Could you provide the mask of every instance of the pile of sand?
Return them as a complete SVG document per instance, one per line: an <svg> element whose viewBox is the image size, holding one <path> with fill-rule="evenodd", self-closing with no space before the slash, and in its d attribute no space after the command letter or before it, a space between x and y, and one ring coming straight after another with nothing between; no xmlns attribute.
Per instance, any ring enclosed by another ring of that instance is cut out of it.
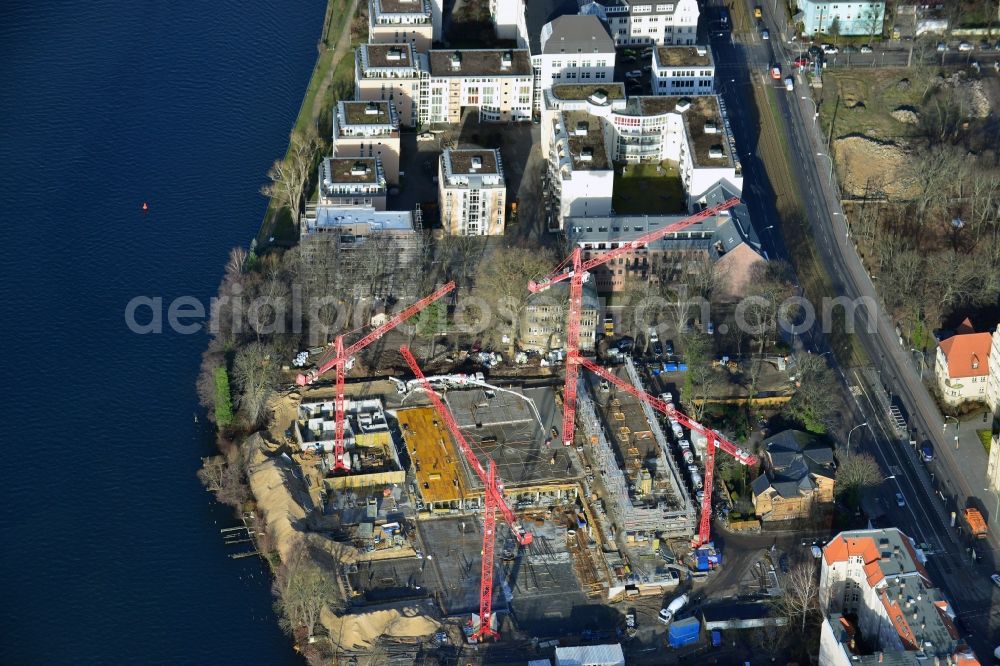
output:
<svg viewBox="0 0 1000 666"><path fill-rule="evenodd" d="M908 156L903 148L895 144L878 142L862 136L852 136L834 140L834 147L842 191L845 196L862 196L870 184L878 189L887 196L897 198L911 198L916 194L912 180L908 173Z"/></svg>
<svg viewBox="0 0 1000 666"><path fill-rule="evenodd" d="M265 519L268 533L273 540L282 559L287 559L291 546L299 534L294 525L303 522L311 503L306 493L293 493L292 488L302 484L292 474L294 464L290 459L280 456L269 456L259 449L264 443L259 434L254 434L243 445L253 447L256 452L248 474L251 491Z"/></svg>
<svg viewBox="0 0 1000 666"><path fill-rule="evenodd" d="M383 636L402 638L413 638L429 636L439 629L440 624L436 619L423 614L417 606L410 604L384 610L338 615L324 608L321 614L320 622L327 630L334 643L344 650L362 650L370 648Z"/></svg>
<svg viewBox="0 0 1000 666"><path fill-rule="evenodd" d="M991 111L991 105L981 80L971 80L966 78L963 72L956 72L945 80L946 84L955 90L957 94L966 94L967 111L971 118L985 118L989 116Z"/></svg>

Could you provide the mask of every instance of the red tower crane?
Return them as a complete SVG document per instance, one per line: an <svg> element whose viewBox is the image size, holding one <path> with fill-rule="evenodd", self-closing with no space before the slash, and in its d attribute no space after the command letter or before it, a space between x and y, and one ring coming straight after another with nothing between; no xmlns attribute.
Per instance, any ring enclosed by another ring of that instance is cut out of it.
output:
<svg viewBox="0 0 1000 666"><path fill-rule="evenodd" d="M673 405L651 395L634 386L586 358L580 357L579 364L611 383L649 405L654 409L674 419L692 431L704 435L707 439L705 463L705 475L699 529L694 545L698 547L710 540L711 499L713 487L714 463L716 446L735 458L742 464L752 466L757 464L758 460L752 453L738 447L718 432L708 428L675 409Z"/></svg>
<svg viewBox="0 0 1000 666"><path fill-rule="evenodd" d="M740 200L735 197L722 203L705 209L678 222L644 234L631 241L623 241L619 247L600 254L583 261L581 248L576 247L569 258L558 266L554 272L540 282L532 281L527 285L530 292L537 293L562 280L570 279L566 342L567 351L564 390L563 438L566 445L572 445L574 436L579 352L579 334L582 305L583 284L586 272L669 234L674 233L739 204Z"/></svg>
<svg viewBox="0 0 1000 666"><path fill-rule="evenodd" d="M444 285L428 296L418 301L401 311L348 347L344 348L343 335L338 335L335 340L333 354L320 362L317 368L307 373L298 375L295 382L301 386L310 384L334 367L336 372L335 419L335 471L347 470L347 466L344 462L344 427L345 411L344 388L344 375L347 363L352 356L365 348L399 325L431 304L455 289L456 284L452 281Z"/></svg>
<svg viewBox="0 0 1000 666"><path fill-rule="evenodd" d="M534 536L522 528L503 494L503 484L496 475L495 463L490 459L488 472L476 456L451 413L437 394L417 363L410 349L404 345L399 349L414 376L420 380L434 408L447 427L467 461L483 484L485 505L480 600L480 628L472 637L476 639L499 636L491 627L496 514L498 508L519 544L525 546L532 542Z"/></svg>

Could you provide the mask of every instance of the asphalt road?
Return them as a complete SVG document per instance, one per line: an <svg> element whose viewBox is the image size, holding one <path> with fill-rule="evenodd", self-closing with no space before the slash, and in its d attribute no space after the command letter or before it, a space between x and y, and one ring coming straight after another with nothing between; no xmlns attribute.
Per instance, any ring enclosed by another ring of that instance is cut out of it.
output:
<svg viewBox="0 0 1000 666"><path fill-rule="evenodd" d="M859 307L855 313L855 333L867 353L880 370L879 377L889 391L900 400L909 416L911 430L918 440L930 439L938 456L933 466L938 478L944 477L955 495L945 504L930 485L928 472L906 445L899 442L885 423L885 411L877 394L849 372L841 371L845 383L856 397L853 414L845 415L847 429L865 421L872 427L860 429L852 443L875 454L889 477L878 492L890 524L896 525L935 551L928 562L932 577L947 593L963 621L973 647L983 658L992 652L998 621L994 616L996 589L989 581L996 538L991 534L985 563L972 567L965 549L948 523L950 510L965 506L966 497L978 495L959 472L955 454L944 437L942 417L922 384L897 335L890 317L881 307ZM851 298L867 297L873 305L880 302L849 236L831 173L832 166L813 121L814 108L803 77L795 76L795 91L775 90L778 113L787 139L802 199L810 204L808 211L817 251L832 279L835 292ZM714 36L711 41L716 61L720 91L730 110L730 119L745 168L744 195L754 220L775 220L774 196L756 150L760 124L745 111L751 81L774 86L765 76L771 63L789 63L798 55L778 40L761 40L757 31L731 38ZM828 345L820 330L801 335L804 346L819 353L828 353ZM764 232L765 249L773 256L787 256L778 237ZM781 34L767 6L764 21L773 36ZM895 493L904 495L904 507L897 506Z"/></svg>

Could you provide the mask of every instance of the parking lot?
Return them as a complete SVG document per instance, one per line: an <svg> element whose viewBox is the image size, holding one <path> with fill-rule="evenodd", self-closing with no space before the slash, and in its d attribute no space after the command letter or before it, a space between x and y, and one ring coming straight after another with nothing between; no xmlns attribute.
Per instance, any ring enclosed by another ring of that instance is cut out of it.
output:
<svg viewBox="0 0 1000 666"><path fill-rule="evenodd" d="M617 51L614 80L625 83L628 96L637 95L648 95L652 93L651 82L652 54L652 48L638 46L618 48ZM627 76L638 72L639 76Z"/></svg>

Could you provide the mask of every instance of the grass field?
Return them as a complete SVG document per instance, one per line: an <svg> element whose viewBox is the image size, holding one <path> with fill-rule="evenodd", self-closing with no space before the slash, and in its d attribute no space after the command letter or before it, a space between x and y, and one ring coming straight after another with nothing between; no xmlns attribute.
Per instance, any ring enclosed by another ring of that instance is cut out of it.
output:
<svg viewBox="0 0 1000 666"><path fill-rule="evenodd" d="M686 212L686 199L676 163L665 161L660 164L630 164L625 167L626 173L624 177L616 168L612 206L617 215L664 214L678 214Z"/></svg>
<svg viewBox="0 0 1000 666"><path fill-rule="evenodd" d="M824 297L834 293L831 280L818 256L806 208L795 184L786 137L779 122L773 88L754 86L754 100L761 127L759 150L775 197L775 204L779 214L781 233L800 284L807 299L814 303L820 303ZM842 312L837 310L828 333L830 345L841 364L847 366L861 362L863 355L854 337L846 332Z"/></svg>
<svg viewBox="0 0 1000 666"><path fill-rule="evenodd" d="M861 134L882 140L893 140L911 137L915 132L915 127L898 121L890 115L895 109L920 106L932 77L937 75L935 71L886 68L869 69L827 70L822 73L823 88L815 90L813 97L820 115L819 119L825 135L829 135L831 121L834 122L833 139L852 134Z"/></svg>

